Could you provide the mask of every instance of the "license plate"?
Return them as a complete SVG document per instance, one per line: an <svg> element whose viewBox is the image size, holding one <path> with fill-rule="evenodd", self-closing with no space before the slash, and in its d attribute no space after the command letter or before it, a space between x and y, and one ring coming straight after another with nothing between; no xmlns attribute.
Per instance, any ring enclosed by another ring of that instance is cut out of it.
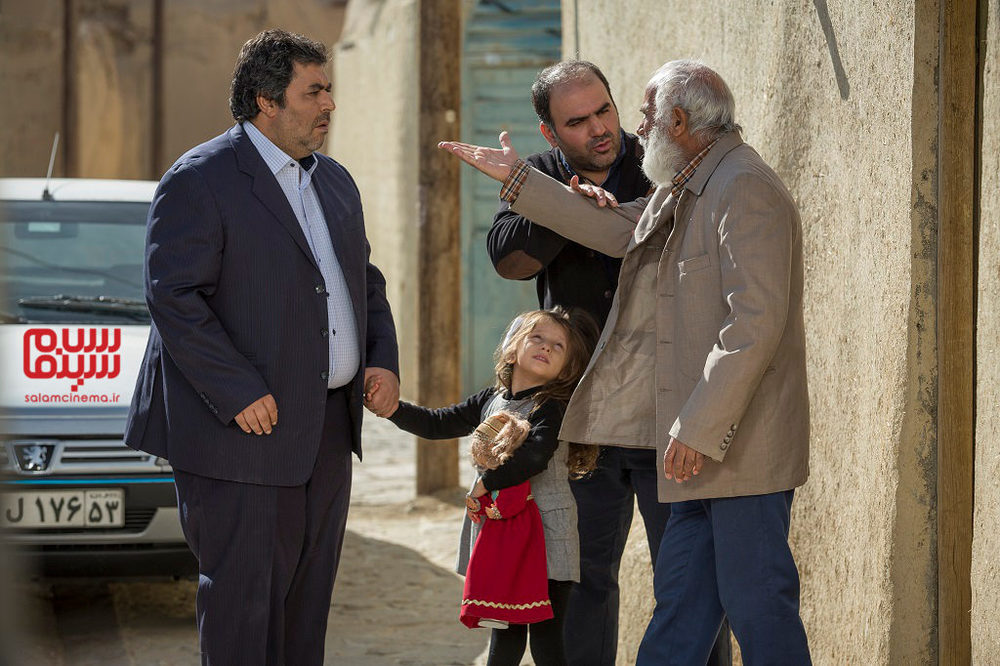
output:
<svg viewBox="0 0 1000 666"><path fill-rule="evenodd" d="M122 527L124 523L124 489L75 489L54 491L10 492L0 494L0 525L11 528L53 529L77 527L82 528L105 528Z"/></svg>

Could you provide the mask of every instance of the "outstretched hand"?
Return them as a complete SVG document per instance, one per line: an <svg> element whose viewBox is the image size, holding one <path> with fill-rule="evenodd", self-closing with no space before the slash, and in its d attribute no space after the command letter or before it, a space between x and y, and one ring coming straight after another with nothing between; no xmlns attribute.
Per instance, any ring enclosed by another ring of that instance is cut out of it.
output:
<svg viewBox="0 0 1000 666"><path fill-rule="evenodd" d="M507 131L502 131L499 136L500 148L492 148L459 142L449 141L439 142L438 147L455 155L468 164L485 174L501 182L506 180L518 158L518 154L511 144L509 135Z"/></svg>

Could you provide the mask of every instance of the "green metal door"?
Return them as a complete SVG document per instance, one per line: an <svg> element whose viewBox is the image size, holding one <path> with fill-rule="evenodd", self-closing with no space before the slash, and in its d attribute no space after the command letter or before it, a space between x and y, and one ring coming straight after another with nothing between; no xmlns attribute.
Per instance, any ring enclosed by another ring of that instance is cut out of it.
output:
<svg viewBox="0 0 1000 666"><path fill-rule="evenodd" d="M549 148L538 130L538 120L531 105L530 88L539 70L559 60L561 51L560 0L480 0L472 11L466 26L463 66L462 140L479 145L497 146L499 131L507 129L519 153L528 154ZM462 338L463 391L468 394L491 384L494 378L492 354L507 324L518 312L538 307L534 281L514 281L502 279L496 274L486 250L486 236L498 205L498 184L468 167L462 170L461 226L463 267Z"/></svg>

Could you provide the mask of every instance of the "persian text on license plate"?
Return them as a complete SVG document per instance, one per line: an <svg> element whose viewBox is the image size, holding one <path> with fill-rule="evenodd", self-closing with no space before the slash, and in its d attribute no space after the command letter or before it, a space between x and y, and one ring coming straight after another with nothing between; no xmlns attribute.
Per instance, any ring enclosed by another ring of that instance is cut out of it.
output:
<svg viewBox="0 0 1000 666"><path fill-rule="evenodd" d="M53 529L74 527L89 528L123 527L124 523L124 489L75 489L71 490L16 492L7 492L0 494L0 525L11 528Z"/></svg>

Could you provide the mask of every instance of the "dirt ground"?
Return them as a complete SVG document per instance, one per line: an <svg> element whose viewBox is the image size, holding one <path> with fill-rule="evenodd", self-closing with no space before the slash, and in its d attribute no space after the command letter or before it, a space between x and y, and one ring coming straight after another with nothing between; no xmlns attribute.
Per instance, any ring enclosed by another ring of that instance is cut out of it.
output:
<svg viewBox="0 0 1000 666"><path fill-rule="evenodd" d="M432 497L414 498L414 440L387 422L365 418L365 462L355 465L351 508L344 551L334 593L326 640L326 663L365 666L466 666L483 664L489 633L485 630L468 630L458 620L462 580L452 571L462 510L461 488ZM148 666L198 663L197 636L194 617L195 585L193 581L141 582L61 582L44 580L17 585L16 619L22 641L14 648L14 663L35 666ZM468 483L472 472L463 462L461 483Z"/></svg>

